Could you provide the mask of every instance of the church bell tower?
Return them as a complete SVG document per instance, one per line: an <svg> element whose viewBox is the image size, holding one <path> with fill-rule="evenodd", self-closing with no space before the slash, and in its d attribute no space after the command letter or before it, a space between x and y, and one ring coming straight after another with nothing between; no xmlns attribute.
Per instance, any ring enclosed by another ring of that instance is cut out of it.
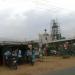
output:
<svg viewBox="0 0 75 75"><path fill-rule="evenodd" d="M61 38L60 28L58 24L54 19L52 22L52 30L51 34L52 36L52 40L60 40Z"/></svg>

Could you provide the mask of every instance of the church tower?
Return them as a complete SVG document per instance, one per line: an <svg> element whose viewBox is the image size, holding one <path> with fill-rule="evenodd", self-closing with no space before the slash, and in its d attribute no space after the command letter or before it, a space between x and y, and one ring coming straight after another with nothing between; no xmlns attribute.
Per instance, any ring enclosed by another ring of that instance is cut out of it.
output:
<svg viewBox="0 0 75 75"><path fill-rule="evenodd" d="M51 34L52 36L52 40L60 40L61 38L60 28L58 24L54 19L52 22L52 30Z"/></svg>

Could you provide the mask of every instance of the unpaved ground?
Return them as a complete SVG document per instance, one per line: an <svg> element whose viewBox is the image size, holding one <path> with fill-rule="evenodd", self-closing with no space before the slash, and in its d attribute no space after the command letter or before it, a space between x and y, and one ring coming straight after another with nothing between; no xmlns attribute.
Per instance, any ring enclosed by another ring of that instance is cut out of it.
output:
<svg viewBox="0 0 75 75"><path fill-rule="evenodd" d="M36 62L34 66L33 66L26 64L22 65L18 67L18 70L10 70L9 68L5 67L0 67L0 75L39 75L44 74L51 71L52 72L53 71L62 69L67 68L74 67L75 65L75 57L72 57L68 59L63 59L60 57L44 57L43 61L41 63L40 61Z"/></svg>

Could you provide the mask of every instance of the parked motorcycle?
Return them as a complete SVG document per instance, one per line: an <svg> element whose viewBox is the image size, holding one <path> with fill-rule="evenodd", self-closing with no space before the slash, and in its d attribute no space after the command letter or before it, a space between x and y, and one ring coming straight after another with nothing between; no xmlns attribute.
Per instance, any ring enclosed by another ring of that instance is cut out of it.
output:
<svg viewBox="0 0 75 75"><path fill-rule="evenodd" d="M15 57L13 57L11 61L11 69L15 69L16 71L17 67L17 61Z"/></svg>

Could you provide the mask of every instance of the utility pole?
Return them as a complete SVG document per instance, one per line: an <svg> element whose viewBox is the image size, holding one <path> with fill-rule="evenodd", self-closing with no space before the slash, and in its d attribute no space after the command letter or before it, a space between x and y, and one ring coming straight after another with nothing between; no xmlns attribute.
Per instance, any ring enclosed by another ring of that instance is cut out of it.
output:
<svg viewBox="0 0 75 75"><path fill-rule="evenodd" d="M46 53L46 58L45 58L47 61L47 50L48 42L48 38L47 29L43 30L45 31L45 42L46 40L45 47L45 53L46 51L45 55Z"/></svg>
<svg viewBox="0 0 75 75"><path fill-rule="evenodd" d="M47 39L48 34L47 33L47 29L43 30L45 31L45 37L46 45L48 42L48 37Z"/></svg>

